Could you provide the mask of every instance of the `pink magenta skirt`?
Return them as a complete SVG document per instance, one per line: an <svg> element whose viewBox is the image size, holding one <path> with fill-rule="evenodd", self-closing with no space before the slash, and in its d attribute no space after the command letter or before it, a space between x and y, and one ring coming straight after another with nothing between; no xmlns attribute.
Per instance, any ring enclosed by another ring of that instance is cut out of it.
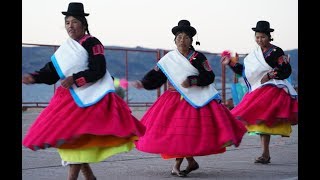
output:
<svg viewBox="0 0 320 180"><path fill-rule="evenodd" d="M262 123L269 127L276 126L278 124L289 123L292 125L296 125L298 122L298 100L293 98L281 88L278 88L274 86L267 85L246 94L238 105L231 110L231 113L238 119L242 121L247 125L254 125Z"/></svg>
<svg viewBox="0 0 320 180"><path fill-rule="evenodd" d="M176 157L199 156L221 153L225 152L225 147L232 145L238 147L246 130L244 124L238 120L236 120L227 108L223 105L214 100L205 106L197 109L191 106L188 102L181 98L180 94L176 91L168 90L151 106L142 118L141 121L147 128L145 135L135 142L137 149L144 152L151 153L160 154L164 157Z"/></svg>
<svg viewBox="0 0 320 180"><path fill-rule="evenodd" d="M89 138L93 147L97 144L97 138L100 142L98 144L102 142L103 138L114 141L100 145L101 146L107 146L111 144L123 144L131 140L144 135L145 129L144 125L131 114L131 110L123 99L114 93L109 93L95 105L83 108L77 106L68 90L62 87L58 87L48 106L43 110L28 130L22 142L23 146L35 150L53 147L57 148L65 146L66 148L78 148L84 145ZM118 139L124 141L119 143ZM72 144L78 144L77 147ZM83 142L76 141L78 139Z"/></svg>

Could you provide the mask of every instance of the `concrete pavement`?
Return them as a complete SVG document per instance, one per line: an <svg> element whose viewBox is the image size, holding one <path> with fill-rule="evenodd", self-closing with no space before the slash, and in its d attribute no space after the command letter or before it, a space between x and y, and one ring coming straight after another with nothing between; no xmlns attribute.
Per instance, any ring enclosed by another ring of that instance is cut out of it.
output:
<svg viewBox="0 0 320 180"><path fill-rule="evenodd" d="M241 144L238 148L232 147L228 147L226 152L222 154L199 157L195 157L201 167L197 170L192 172L188 175L187 179L201 180L205 179L224 180L234 179L241 180L249 180L253 179L266 180L298 180L298 126L293 126L293 131L290 138L276 136L272 136L270 145L271 163L267 165L259 164L254 164L254 158L261 154L260 139L258 136L250 136L246 134L243 139ZM102 162L91 164L93 170L98 180L151 180L174 179L181 179L181 177L172 176L170 173L172 165L174 164L174 160L163 160L159 155L140 152L135 149L127 153L119 154L109 158ZM22 176L23 180L63 180L67 179L68 167L61 166L61 160L55 148L51 148L34 152L29 149L22 147ZM22 113L22 135L23 137L27 129L39 113L39 109L31 109ZM133 109L133 113L139 120L145 110ZM184 161L182 165L182 170L188 164ZM79 180L84 180L83 176L79 175Z"/></svg>

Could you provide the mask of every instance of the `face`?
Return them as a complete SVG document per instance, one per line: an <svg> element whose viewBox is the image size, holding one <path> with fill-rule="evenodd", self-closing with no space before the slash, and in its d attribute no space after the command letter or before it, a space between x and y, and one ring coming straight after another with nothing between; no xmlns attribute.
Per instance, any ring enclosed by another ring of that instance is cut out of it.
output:
<svg viewBox="0 0 320 180"><path fill-rule="evenodd" d="M68 16L65 20L65 28L68 34L72 39L77 40L81 38L85 33L85 26L78 20L72 16Z"/></svg>
<svg viewBox="0 0 320 180"><path fill-rule="evenodd" d="M185 33L184 32L180 33L176 36L175 41L175 43L179 51L189 51L189 47L190 47L192 43L192 39Z"/></svg>
<svg viewBox="0 0 320 180"><path fill-rule="evenodd" d="M256 42L261 48L268 47L270 43L269 37L264 33L258 32L256 32L255 35L255 40Z"/></svg>

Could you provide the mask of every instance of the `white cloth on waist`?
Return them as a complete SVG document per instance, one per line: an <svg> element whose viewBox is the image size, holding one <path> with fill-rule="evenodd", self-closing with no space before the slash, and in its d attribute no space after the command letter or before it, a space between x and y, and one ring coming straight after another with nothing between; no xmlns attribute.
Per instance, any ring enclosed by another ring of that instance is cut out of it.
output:
<svg viewBox="0 0 320 180"><path fill-rule="evenodd" d="M261 84L261 80L263 76L273 69L272 68L272 67L268 65L264 58L261 48L258 45L254 50L245 57L244 62L244 78L247 84L249 91L250 92L251 92L260 87L266 85L271 84L276 86L280 88L284 88L286 92L290 94L293 97L297 97L297 93L289 81L285 79L283 80L271 79L265 83Z"/></svg>
<svg viewBox="0 0 320 180"><path fill-rule="evenodd" d="M51 60L60 78L63 79L73 74L83 70L88 69L88 52L76 41L70 38L68 38L56 51L52 56ZM74 83L69 89L74 100L79 107L85 107L90 106L96 103L104 97L107 93L111 92L115 92L115 90L112 77L107 70L106 74L100 79L93 83L87 83L81 87L77 87Z"/></svg>
<svg viewBox="0 0 320 180"><path fill-rule="evenodd" d="M198 75L199 73L197 69L176 49L169 52L163 57L159 60L157 64L158 66L166 76L170 82L175 88L184 98L191 105L196 108L202 107L209 103L211 100L216 99L221 100L220 94L214 87L213 83L207 86L202 87L198 86L192 86L188 88L181 87L182 82L189 76L194 75Z"/></svg>

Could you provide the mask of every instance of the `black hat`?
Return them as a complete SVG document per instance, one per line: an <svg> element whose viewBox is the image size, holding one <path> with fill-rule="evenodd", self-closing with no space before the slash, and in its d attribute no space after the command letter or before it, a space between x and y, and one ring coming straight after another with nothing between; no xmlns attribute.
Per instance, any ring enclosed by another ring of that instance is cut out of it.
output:
<svg viewBox="0 0 320 180"><path fill-rule="evenodd" d="M187 20L181 20L178 22L178 26L173 27L172 30L172 32L175 36L177 32L182 32L180 31L187 32L192 38L196 33L197 32L196 29L194 27L190 26L190 22Z"/></svg>
<svg viewBox="0 0 320 180"><path fill-rule="evenodd" d="M272 32L275 30L271 28L270 29L270 25L269 22L265 21L258 21L256 25L256 27L252 28L253 31L258 32Z"/></svg>
<svg viewBox="0 0 320 180"><path fill-rule="evenodd" d="M73 2L69 3L69 4L67 12L62 12L63 16L64 15L70 16L68 15L75 16L87 16L90 14L88 13L84 13L84 8L82 3L74 2Z"/></svg>

